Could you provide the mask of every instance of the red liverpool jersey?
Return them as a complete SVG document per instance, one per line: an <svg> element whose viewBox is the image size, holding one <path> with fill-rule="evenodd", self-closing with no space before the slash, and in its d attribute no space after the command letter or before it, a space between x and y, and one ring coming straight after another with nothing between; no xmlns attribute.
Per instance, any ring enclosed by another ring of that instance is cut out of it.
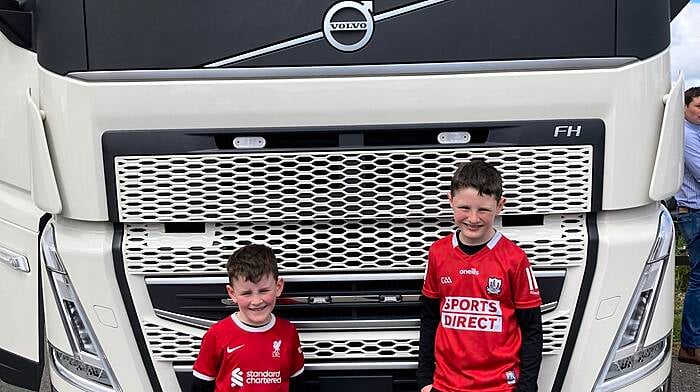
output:
<svg viewBox="0 0 700 392"><path fill-rule="evenodd" d="M272 314L272 319L266 326L252 327L241 322L234 314L214 324L203 337L199 354L193 368L193 376L206 381L215 381L215 391L258 392L287 392L289 388L289 379L301 373L304 367L303 356L297 331L291 323L285 320L277 319Z"/></svg>
<svg viewBox="0 0 700 392"><path fill-rule="evenodd" d="M487 245L471 256L466 254L459 248L456 233L436 241L430 248L427 268L422 293L427 297L441 300L440 323L436 331L435 344L436 369L433 384L436 389L447 392L485 391L492 392L513 390L519 376L519 353L521 345L521 336L514 310L541 306L541 300L538 286L526 255L518 246L497 232Z"/></svg>

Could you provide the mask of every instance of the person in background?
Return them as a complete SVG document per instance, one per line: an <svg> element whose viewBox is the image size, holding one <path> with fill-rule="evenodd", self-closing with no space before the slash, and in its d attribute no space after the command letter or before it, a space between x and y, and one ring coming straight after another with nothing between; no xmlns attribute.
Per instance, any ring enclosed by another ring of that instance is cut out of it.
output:
<svg viewBox="0 0 700 392"><path fill-rule="evenodd" d="M678 224L681 235L685 240L690 262L690 270L687 289L683 308L681 330L681 345L678 355L678 361L700 365L700 87L692 87L685 91L685 117L684 150L685 158L683 182L679 191L676 195Z"/></svg>

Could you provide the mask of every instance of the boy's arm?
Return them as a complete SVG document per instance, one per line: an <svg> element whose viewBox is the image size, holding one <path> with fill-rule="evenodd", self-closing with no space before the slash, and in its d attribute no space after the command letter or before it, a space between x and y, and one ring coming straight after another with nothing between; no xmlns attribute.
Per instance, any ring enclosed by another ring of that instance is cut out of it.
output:
<svg viewBox="0 0 700 392"><path fill-rule="evenodd" d="M190 391L191 392L214 392L215 386L215 382L213 381L207 381L194 377Z"/></svg>
<svg viewBox="0 0 700 392"><path fill-rule="evenodd" d="M539 389L537 383L542 357L542 341L541 300L539 288L532 268L525 253L523 257L515 270L512 282L516 312L516 317L522 336L522 342L520 350L520 375L516 392L535 392Z"/></svg>
<svg viewBox="0 0 700 392"><path fill-rule="evenodd" d="M298 375L290 378L289 387L289 392L304 392L305 390L305 379L304 374L303 372Z"/></svg>
<svg viewBox="0 0 700 392"><path fill-rule="evenodd" d="M216 334L210 329L203 337L199 352L193 367L193 380L190 392L213 392L215 388L215 377L218 372L221 361L218 354L216 339Z"/></svg>
<svg viewBox="0 0 700 392"><path fill-rule="evenodd" d="M435 347L435 336L439 320L440 304L440 300L424 296L421 296L422 305L420 327L419 350L419 356L417 374L418 387L421 389L425 386L433 383L433 378L435 370L435 357L434 353Z"/></svg>
<svg viewBox="0 0 700 392"><path fill-rule="evenodd" d="M304 369L304 358L299 336L296 329L292 324L292 349L290 352L291 367L294 371L289 380L289 392L305 392L306 388L305 384Z"/></svg>
<svg viewBox="0 0 700 392"><path fill-rule="evenodd" d="M517 392L538 392L538 376L542 359L543 340L542 331L541 310L539 306L534 308L520 309L516 309L516 317L521 331L522 339L522 343L520 351L520 378L517 385Z"/></svg>

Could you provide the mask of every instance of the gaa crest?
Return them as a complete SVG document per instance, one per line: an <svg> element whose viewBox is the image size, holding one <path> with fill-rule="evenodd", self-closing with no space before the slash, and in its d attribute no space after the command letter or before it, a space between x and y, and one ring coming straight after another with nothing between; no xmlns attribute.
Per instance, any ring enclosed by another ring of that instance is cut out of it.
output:
<svg viewBox="0 0 700 392"><path fill-rule="evenodd" d="M494 295L498 295L501 293L502 285L502 280L499 278L493 277L489 277L486 289L488 294Z"/></svg>
<svg viewBox="0 0 700 392"><path fill-rule="evenodd" d="M505 372L505 376L507 384L512 385L516 383L516 375L514 371L512 370L510 370Z"/></svg>

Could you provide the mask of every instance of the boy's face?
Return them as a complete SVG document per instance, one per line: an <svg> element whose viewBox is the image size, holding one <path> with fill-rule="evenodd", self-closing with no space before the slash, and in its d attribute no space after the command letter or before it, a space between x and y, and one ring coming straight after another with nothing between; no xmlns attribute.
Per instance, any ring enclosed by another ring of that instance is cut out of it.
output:
<svg viewBox="0 0 700 392"><path fill-rule="evenodd" d="M493 196L487 195L479 195L477 190L473 188L462 188L456 192L454 196L448 192L448 197L454 216L454 220L460 232L459 234L461 242L467 245L479 245L488 242L494 234L494 230L493 226L495 218L501 211L505 203L505 199L496 200Z"/></svg>
<svg viewBox="0 0 700 392"><path fill-rule="evenodd" d="M263 325L270 321L272 312L276 303L276 299L281 295L283 288L283 282L282 278L275 279L270 273L261 278L259 282L253 283L245 279L239 278L234 278L231 285L226 286L228 294L232 301L238 305L239 309L238 317L242 322L252 325Z"/></svg>

